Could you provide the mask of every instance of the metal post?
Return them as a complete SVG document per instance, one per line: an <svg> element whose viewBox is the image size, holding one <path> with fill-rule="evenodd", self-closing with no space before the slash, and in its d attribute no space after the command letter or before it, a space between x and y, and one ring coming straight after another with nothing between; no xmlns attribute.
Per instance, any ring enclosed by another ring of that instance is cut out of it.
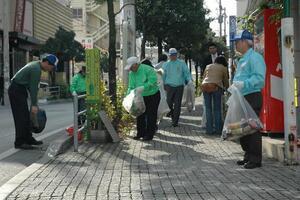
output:
<svg viewBox="0 0 300 200"><path fill-rule="evenodd" d="M125 70L126 63L128 56L128 25L127 21L123 21L123 25L122 38L123 42L122 40L123 50L122 51L123 67L123 81L124 85L127 85L128 83L128 72L129 71Z"/></svg>
<svg viewBox="0 0 300 200"><path fill-rule="evenodd" d="M219 32L219 36L222 37L222 25L223 21L222 10L222 5L221 0L219 0L219 20L218 18L219 24L219 30L220 28Z"/></svg>
<svg viewBox="0 0 300 200"><path fill-rule="evenodd" d="M3 17L2 15L3 22L3 62L4 80L4 97L7 97L7 91L9 86L10 80L9 58L9 39L10 21L10 0L3 0L3 11L2 9Z"/></svg>
<svg viewBox="0 0 300 200"><path fill-rule="evenodd" d="M297 137L296 116L296 111L294 99L294 87L295 89L294 80L294 51L293 53L294 45L294 35L293 22L293 18L288 17L281 20L281 41L282 51L283 85L284 107L284 123L285 145L285 161L289 164L294 164L297 159Z"/></svg>
<svg viewBox="0 0 300 200"><path fill-rule="evenodd" d="M78 152L78 95L76 94L73 95L73 99L74 115L74 125L73 130L74 148L74 152Z"/></svg>

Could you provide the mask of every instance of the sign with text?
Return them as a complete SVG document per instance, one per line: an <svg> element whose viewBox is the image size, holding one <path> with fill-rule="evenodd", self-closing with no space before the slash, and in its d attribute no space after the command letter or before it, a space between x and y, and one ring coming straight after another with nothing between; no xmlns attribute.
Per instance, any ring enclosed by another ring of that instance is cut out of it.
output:
<svg viewBox="0 0 300 200"><path fill-rule="evenodd" d="M87 49L85 50L86 62L86 84L87 98L87 102L92 103L98 103L100 100L100 50L98 49Z"/></svg>
<svg viewBox="0 0 300 200"><path fill-rule="evenodd" d="M82 46L86 49L92 49L93 47L93 38L89 37L85 38L84 37L81 41Z"/></svg>

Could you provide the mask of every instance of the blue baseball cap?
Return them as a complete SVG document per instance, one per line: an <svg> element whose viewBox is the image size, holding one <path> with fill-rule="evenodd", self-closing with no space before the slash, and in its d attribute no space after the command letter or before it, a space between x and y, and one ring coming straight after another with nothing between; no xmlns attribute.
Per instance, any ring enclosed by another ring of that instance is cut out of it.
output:
<svg viewBox="0 0 300 200"><path fill-rule="evenodd" d="M247 30L243 30L239 31L239 32L235 34L234 38L230 39L230 41L245 40L253 40L253 38L252 33Z"/></svg>
<svg viewBox="0 0 300 200"><path fill-rule="evenodd" d="M54 66L56 71L58 63L59 62L58 58L54 55L53 54L49 54L45 56L45 58L49 63L49 64Z"/></svg>

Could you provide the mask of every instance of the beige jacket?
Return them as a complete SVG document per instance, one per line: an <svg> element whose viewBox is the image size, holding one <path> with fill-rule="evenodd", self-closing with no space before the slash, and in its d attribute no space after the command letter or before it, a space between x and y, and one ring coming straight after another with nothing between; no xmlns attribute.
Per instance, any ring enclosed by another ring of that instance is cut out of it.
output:
<svg viewBox="0 0 300 200"><path fill-rule="evenodd" d="M222 65L220 64L215 63L207 66L204 72L204 78L202 82L202 84L209 83L214 83L218 85L219 87L224 88L228 88L229 86L229 80L228 69Z"/></svg>

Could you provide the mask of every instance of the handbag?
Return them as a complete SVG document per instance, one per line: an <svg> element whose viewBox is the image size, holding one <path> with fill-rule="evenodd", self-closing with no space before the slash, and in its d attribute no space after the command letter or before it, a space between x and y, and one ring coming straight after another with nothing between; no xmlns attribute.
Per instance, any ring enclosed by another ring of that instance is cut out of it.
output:
<svg viewBox="0 0 300 200"><path fill-rule="evenodd" d="M201 85L201 88L203 92L205 92L209 93L214 92L218 90L218 85L215 83L205 83Z"/></svg>

